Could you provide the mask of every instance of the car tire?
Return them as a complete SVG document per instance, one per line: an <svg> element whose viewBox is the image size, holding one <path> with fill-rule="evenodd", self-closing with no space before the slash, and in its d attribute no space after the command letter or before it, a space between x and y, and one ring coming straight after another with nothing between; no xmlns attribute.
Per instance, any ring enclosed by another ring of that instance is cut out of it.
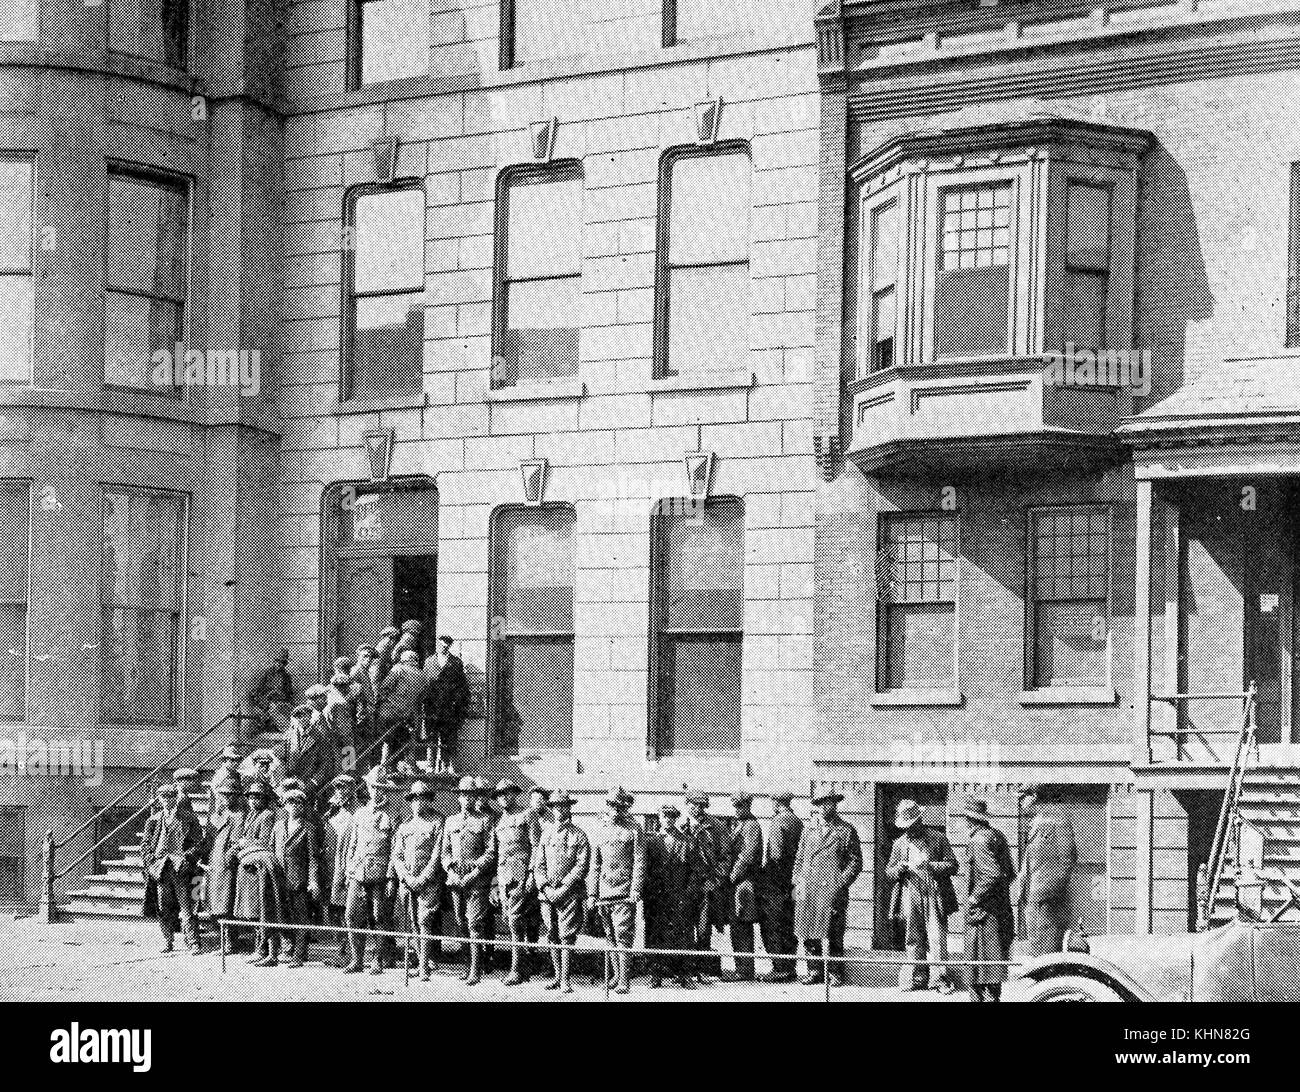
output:
<svg viewBox="0 0 1300 1092"><path fill-rule="evenodd" d="M1031 1002L1122 1002L1126 999L1116 990L1104 983L1089 977L1073 975L1063 975L1045 979L1034 985L1027 999Z"/></svg>

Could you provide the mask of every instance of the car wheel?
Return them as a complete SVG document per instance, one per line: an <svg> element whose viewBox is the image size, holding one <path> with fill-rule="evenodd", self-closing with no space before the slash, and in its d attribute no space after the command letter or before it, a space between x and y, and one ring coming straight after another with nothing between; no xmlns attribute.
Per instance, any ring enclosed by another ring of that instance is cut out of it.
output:
<svg viewBox="0 0 1300 1092"><path fill-rule="evenodd" d="M1122 1002L1124 999L1120 993L1106 984L1091 978L1080 976L1057 976L1036 983L1026 1000L1033 1002Z"/></svg>

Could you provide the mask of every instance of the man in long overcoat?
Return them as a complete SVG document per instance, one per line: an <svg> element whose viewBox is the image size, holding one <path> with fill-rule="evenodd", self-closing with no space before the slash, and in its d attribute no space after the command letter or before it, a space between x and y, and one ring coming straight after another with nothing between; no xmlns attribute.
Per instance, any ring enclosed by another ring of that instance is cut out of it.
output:
<svg viewBox="0 0 1300 1092"><path fill-rule="evenodd" d="M815 819L804 828L794 866L795 932L803 941L809 965L804 983L810 985L823 983L822 965L818 960L825 942L828 956L843 956L849 889L862 870L863 863L860 839L855 828L839 817L837 809L844 796L824 788L811 801L817 812ZM833 985L842 985L844 978L840 964L829 968L829 978Z"/></svg>
<svg viewBox="0 0 1300 1092"><path fill-rule="evenodd" d="M710 801L709 794L700 790L686 792L685 799L687 807L686 828L699 856L701 882L693 893L692 907L695 931L695 942L692 946L703 953L712 953L712 935L715 928L720 931L730 922L728 841L725 825L707 811ZM695 975L698 981L721 977L721 956L712 954L700 956L695 962Z"/></svg>
<svg viewBox="0 0 1300 1092"><path fill-rule="evenodd" d="M1061 951L1069 913L1071 879L1077 860L1077 847L1071 823L1045 788L1028 785L1022 792L1021 807L1033 815L1017 885L1017 900L1023 907L1026 948L1025 955L1031 957Z"/></svg>
<svg viewBox="0 0 1300 1092"><path fill-rule="evenodd" d="M969 800L960 811L970 826L966 851L969 879L965 926L965 956L973 960L1004 961L1008 959L1014 926L1014 919L1009 889L1015 872L1007 839L1001 832L992 827L987 804L984 800ZM972 1001L1001 1001L1001 983L1008 977L1008 968L995 966L970 966L968 979Z"/></svg>
<svg viewBox="0 0 1300 1092"><path fill-rule="evenodd" d="M922 806L911 800L902 800L896 809L895 826L902 831L893 844L885 875L894 883L890 898L890 918L901 923L906 951L910 960L919 961L932 957L940 963L947 958L947 918L959 908L951 880L959 867L947 836L924 826ZM930 985L930 968L922 961L911 965L900 965L899 986L903 991L924 990ZM939 966L937 986L941 992L950 993L955 989L945 967Z"/></svg>
<svg viewBox="0 0 1300 1092"><path fill-rule="evenodd" d="M215 792L216 808L208 814L205 847L204 900L209 914L214 921L232 917L235 901L235 888L239 864L238 844L242 834L244 817L242 780L237 773L222 777Z"/></svg>
<svg viewBox="0 0 1300 1092"><path fill-rule="evenodd" d="M757 890L763 859L763 844L761 827L752 814L752 794L740 790L731 797L736 819L730 831L728 844L730 933L732 949L735 954L735 970L732 978L737 981L752 981L754 977L754 950L755 926L759 919L758 896Z"/></svg>
<svg viewBox="0 0 1300 1092"><path fill-rule="evenodd" d="M319 901L322 893L319 834L314 815L308 812L306 793L299 788L284 792L284 811L275 824L272 839L274 855L283 880L284 892L284 920L297 926L296 930L289 931L286 943L291 940L287 964L291 967L303 966L307 950L307 926L310 922L313 903Z"/></svg>
<svg viewBox="0 0 1300 1092"><path fill-rule="evenodd" d="M760 924L764 946L772 962L772 970L763 980L780 983L791 982L795 979L794 955L797 947L794 929L793 873L795 860L803 831L803 824L791 810L792 794L785 791L771 793L773 812L767 831L763 866L758 887Z"/></svg>
<svg viewBox="0 0 1300 1092"><path fill-rule="evenodd" d="M426 698L426 710L437 755L444 765L454 760L462 726L470 707L471 693L462 658L452 652L453 638L443 635L438 638L438 649L424 661L423 670L429 682Z"/></svg>
<svg viewBox="0 0 1300 1092"><path fill-rule="evenodd" d="M142 864L146 885L143 916L157 918L164 938L163 952L173 951L175 931L181 927L187 944L195 955L200 951L192 899L191 881L195 873L203 839L201 828L192 810L179 807L175 783L164 783L157 788L158 809L147 821L142 842Z"/></svg>
<svg viewBox="0 0 1300 1092"><path fill-rule="evenodd" d="M643 895L646 944L648 948L687 950L694 946L694 922L691 916L691 891L702 881L697 853L688 832L679 825L680 810L671 803L660 808L661 820L660 829L646 842L646 872ZM659 988L665 977L672 976L682 988L693 988L686 957L676 956L650 956L650 987Z"/></svg>
<svg viewBox="0 0 1300 1092"><path fill-rule="evenodd" d="M280 872L274 856L273 838L276 815L271 787L263 781L252 781L246 790L247 811L238 845L239 869L236 879L234 918L257 924L255 951L249 962L256 966L275 965L278 961L279 937L265 927L264 922L279 921L283 912L283 896Z"/></svg>
<svg viewBox="0 0 1300 1092"><path fill-rule="evenodd" d="M322 826L322 863L327 872L325 880L329 888L327 923L335 927L346 925L347 876L342 854L347 833L356 809L355 795L357 782L352 775L344 773L335 777L331 783L332 794L329 811ZM339 933L340 942L337 966L346 967L351 963L351 945L348 933Z"/></svg>

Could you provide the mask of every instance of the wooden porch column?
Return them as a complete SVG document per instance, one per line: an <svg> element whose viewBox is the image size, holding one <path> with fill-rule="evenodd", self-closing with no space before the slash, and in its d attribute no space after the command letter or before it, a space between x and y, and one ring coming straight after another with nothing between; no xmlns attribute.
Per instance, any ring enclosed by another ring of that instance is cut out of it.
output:
<svg viewBox="0 0 1300 1092"><path fill-rule="evenodd" d="M1134 932L1138 934L1148 934L1152 932L1153 863L1154 791L1140 790L1134 793L1136 799L1135 894L1135 909Z"/></svg>
<svg viewBox="0 0 1300 1092"><path fill-rule="evenodd" d="M1136 483L1136 566L1134 668L1133 690L1134 710L1133 765L1146 767L1151 761L1150 735L1151 719L1151 608L1153 492L1152 481L1139 479Z"/></svg>

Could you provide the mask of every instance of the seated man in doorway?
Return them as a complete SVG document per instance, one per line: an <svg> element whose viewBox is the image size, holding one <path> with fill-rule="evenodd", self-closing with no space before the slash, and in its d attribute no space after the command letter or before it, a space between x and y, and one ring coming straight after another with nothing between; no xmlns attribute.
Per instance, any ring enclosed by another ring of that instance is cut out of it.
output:
<svg viewBox="0 0 1300 1092"><path fill-rule="evenodd" d="M261 720L260 731L279 731L284 729L287 715L295 700L295 690L293 680L287 670L289 655L288 650L281 650L270 667L265 670L248 694L247 701L252 710Z"/></svg>

